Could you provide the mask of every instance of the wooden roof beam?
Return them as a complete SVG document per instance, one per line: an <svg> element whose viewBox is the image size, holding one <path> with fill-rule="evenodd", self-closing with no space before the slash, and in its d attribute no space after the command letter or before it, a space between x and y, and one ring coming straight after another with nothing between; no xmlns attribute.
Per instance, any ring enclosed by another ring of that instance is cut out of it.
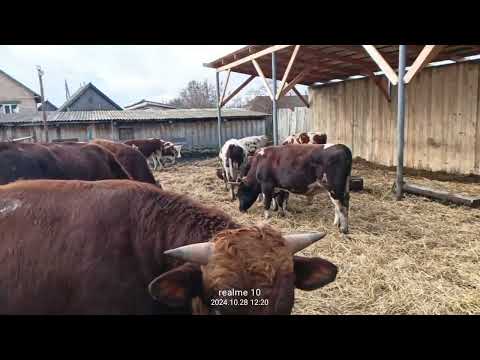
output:
<svg viewBox="0 0 480 360"><path fill-rule="evenodd" d="M227 74L227 78L224 89L223 93L220 100L220 103L222 103L224 98L225 98L226 92L228 85L229 80L231 72L231 69L229 69Z"/></svg>
<svg viewBox="0 0 480 360"><path fill-rule="evenodd" d="M372 45L362 45L365 50L370 56L374 62L375 62L387 77L393 85L397 85L398 81L398 77L396 73L385 59L376 48Z"/></svg>
<svg viewBox="0 0 480 360"><path fill-rule="evenodd" d="M221 109L224 105L225 105L237 94L247 85L257 76L254 75L252 75L247 79L235 90L226 98L219 104Z"/></svg>
<svg viewBox="0 0 480 360"><path fill-rule="evenodd" d="M404 77L404 82L408 84L417 73L419 72L427 65L444 49L446 45L426 45L410 68L407 73Z"/></svg>
<svg viewBox="0 0 480 360"><path fill-rule="evenodd" d="M310 69L306 69L301 72L286 86L285 87L280 94L280 96L283 96L291 90L309 73Z"/></svg>
<svg viewBox="0 0 480 360"><path fill-rule="evenodd" d="M283 89L286 84L287 79L289 75L294 62L300 48L300 45L296 45L293 52L286 69L280 85L278 91L276 95L276 99L278 100Z"/></svg>
<svg viewBox="0 0 480 360"><path fill-rule="evenodd" d="M274 101L274 96L271 89L269 87L263 72L260 66L256 60L254 59L251 60L258 74L262 79L264 85L272 101Z"/></svg>
<svg viewBox="0 0 480 360"><path fill-rule="evenodd" d="M306 106L308 109L310 106L310 105L307 99L305 99L305 98L294 86L292 89L295 93Z"/></svg>
<svg viewBox="0 0 480 360"><path fill-rule="evenodd" d="M291 46L293 45L274 45L258 52L240 59L223 66L220 67L215 70L219 72L226 70L231 69L237 66L248 62L264 56L272 53L286 48Z"/></svg>

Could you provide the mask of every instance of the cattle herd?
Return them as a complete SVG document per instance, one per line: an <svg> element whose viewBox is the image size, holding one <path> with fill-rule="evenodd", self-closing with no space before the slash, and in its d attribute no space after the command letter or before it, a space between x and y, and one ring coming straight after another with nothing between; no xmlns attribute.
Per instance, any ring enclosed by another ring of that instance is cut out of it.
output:
<svg viewBox="0 0 480 360"><path fill-rule="evenodd" d="M0 314L290 314L294 304L294 289L315 290L335 280L338 267L322 258L297 256L297 253L324 237L325 233L282 234L267 224L252 226L241 225L221 210L206 206L184 195L164 190L151 171L174 163L180 156L181 146L158 139L133 140L122 142L97 139L90 142L40 143L0 143ZM343 234L348 231L349 187L353 155L345 145L327 143L326 134L306 133L289 137L279 146L271 146L266 135L227 140L219 153L221 168L217 172L234 199L238 198L240 212L246 212L258 199L263 201L265 217L270 217L272 208L285 216L290 193L305 195L310 203L318 191L327 191L335 209L335 224Z"/></svg>

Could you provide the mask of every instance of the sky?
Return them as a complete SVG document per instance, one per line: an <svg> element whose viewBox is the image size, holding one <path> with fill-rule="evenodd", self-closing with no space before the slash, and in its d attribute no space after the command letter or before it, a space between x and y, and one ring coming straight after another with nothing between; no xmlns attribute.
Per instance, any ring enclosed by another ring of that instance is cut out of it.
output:
<svg viewBox="0 0 480 360"><path fill-rule="evenodd" d="M65 100L65 79L67 81L71 95L84 83L91 82L114 101L123 107L143 99L158 101L167 101L173 99L190 80L208 80L215 85L215 70L203 66L203 65L240 48L245 45L155 45L146 46L120 45L61 45L57 46L43 45L0 45L0 69L40 94L40 89L36 66L40 65L44 72L44 84L45 98L59 107ZM249 76L232 73L227 93ZM248 88L262 86L258 78L241 92L248 92Z"/></svg>

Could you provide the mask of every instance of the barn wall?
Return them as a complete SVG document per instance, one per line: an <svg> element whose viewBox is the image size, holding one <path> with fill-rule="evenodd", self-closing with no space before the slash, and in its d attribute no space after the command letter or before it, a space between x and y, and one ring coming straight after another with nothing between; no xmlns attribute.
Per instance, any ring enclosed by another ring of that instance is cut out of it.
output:
<svg viewBox="0 0 480 360"><path fill-rule="evenodd" d="M407 100L405 138L405 166L413 168L464 174L480 174L480 98L479 94L480 72L480 64L472 62L423 69L407 86L406 94ZM354 155L370 161L389 166L396 166L396 128L397 88L392 86L392 101L388 102L374 82L369 79L358 79L311 89L310 96L312 105L309 110L296 108L294 112L282 109L279 113L279 128L282 132L282 138L290 133L307 130L327 132L330 142L344 143L352 149Z"/></svg>
<svg viewBox="0 0 480 360"><path fill-rule="evenodd" d="M213 149L217 147L217 120L211 120L187 121L167 123L169 122L156 123L118 124L123 127L131 126L134 130L134 139L158 138L175 142L184 143L184 149L193 151L198 150ZM229 120L223 122L223 139L225 141L231 138L242 138L247 136L260 135L265 134L265 120L263 119L241 120Z"/></svg>
<svg viewBox="0 0 480 360"><path fill-rule="evenodd" d="M133 129L134 139L158 138L181 143L185 143L184 149L193 151L215 149L217 148L217 120L207 120L172 122L157 122L153 123L141 122L128 122L115 124L114 137L117 142L119 138L119 127ZM96 138L111 139L111 123L86 124L49 124L49 137L50 141L58 139L77 139L81 141L88 141ZM223 141L233 138L242 138L248 136L265 135L265 118L255 119L229 120L223 122ZM40 142L43 132L43 128L40 124L35 126L16 126L12 127L0 126L0 140L30 136L35 132Z"/></svg>

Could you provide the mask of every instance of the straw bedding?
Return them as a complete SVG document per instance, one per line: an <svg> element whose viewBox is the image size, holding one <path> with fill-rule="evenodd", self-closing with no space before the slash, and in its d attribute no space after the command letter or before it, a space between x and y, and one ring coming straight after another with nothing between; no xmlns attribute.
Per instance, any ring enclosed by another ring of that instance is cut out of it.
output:
<svg viewBox="0 0 480 360"><path fill-rule="evenodd" d="M419 197L407 196L402 202L396 202L391 191L396 173L390 169L373 166L365 162L354 161L353 175L364 177L365 191L351 194L350 233L343 237L333 225L334 211L328 196L323 194L315 197L313 205L307 206L305 197L291 195L289 204L292 215L281 219L276 212L270 222L272 226L284 232L320 230L329 234L323 240L303 251L302 255L322 257L334 263L340 268L336 281L317 291L307 292L296 290L296 300L293 313L317 315L328 314L480 314L480 210L459 206L443 204ZM263 210L260 204L254 205L247 214L241 214L238 209L238 201L232 202L224 189L223 182L216 177L217 158L178 164L155 175L166 189L186 194L206 204L223 209L240 223L253 224L262 221ZM424 177L410 176L406 180L471 195L480 195L480 183L430 180Z"/></svg>

